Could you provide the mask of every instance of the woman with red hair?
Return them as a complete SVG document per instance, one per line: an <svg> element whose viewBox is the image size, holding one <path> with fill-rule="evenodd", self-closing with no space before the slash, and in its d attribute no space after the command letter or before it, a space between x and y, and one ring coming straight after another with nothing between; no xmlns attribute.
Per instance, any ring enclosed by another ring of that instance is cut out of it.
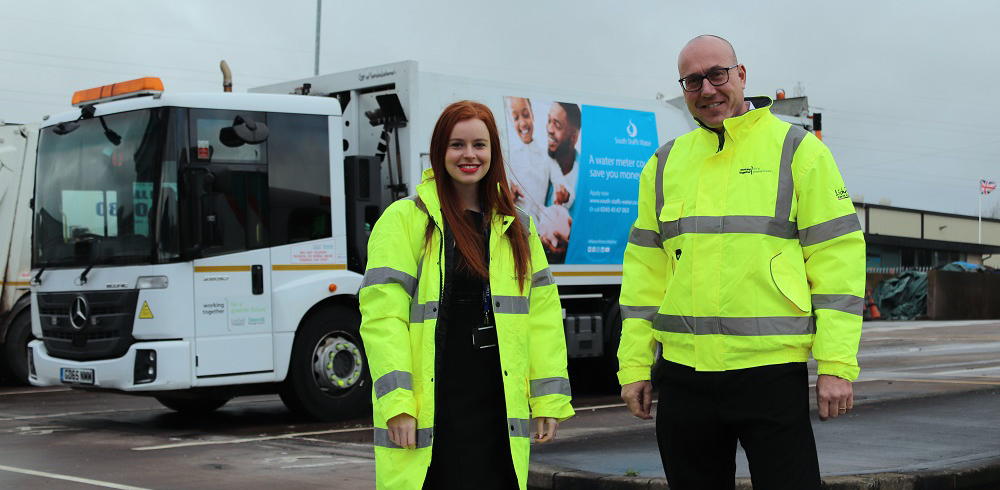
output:
<svg viewBox="0 0 1000 490"><path fill-rule="evenodd" d="M367 269L359 296L363 320L361 328L372 375L377 487L381 489L474 488L478 490L526 488L532 417L536 420L534 438L539 444L553 440L560 421L573 415L566 365L566 348L558 293L532 220L513 205L494 116L484 104L462 100L446 107L432 132L430 148L431 168L426 170L415 195L391 204L376 224L369 240Z"/></svg>

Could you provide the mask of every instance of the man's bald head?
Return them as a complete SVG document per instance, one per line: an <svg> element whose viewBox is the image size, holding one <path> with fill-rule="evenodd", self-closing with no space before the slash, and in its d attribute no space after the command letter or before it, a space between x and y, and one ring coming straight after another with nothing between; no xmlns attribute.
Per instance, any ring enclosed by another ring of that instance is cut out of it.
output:
<svg viewBox="0 0 1000 490"><path fill-rule="evenodd" d="M711 43L718 43L724 46L725 48L731 56L729 65L738 64L737 56L735 50L730 42L722 37L710 34L703 34L692 39L683 47L679 56L678 63L680 63L680 59L691 44L706 42Z"/></svg>

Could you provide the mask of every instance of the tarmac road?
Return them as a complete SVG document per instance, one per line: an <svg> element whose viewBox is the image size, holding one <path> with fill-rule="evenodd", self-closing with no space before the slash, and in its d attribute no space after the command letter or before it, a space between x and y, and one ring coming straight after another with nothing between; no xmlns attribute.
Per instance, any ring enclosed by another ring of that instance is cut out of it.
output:
<svg viewBox="0 0 1000 490"><path fill-rule="evenodd" d="M921 488L1000 488L1000 321L969 321L961 322L866 322L859 357L863 374L855 384L855 409L847 416L822 423L813 415L822 475L828 484L838 483L838 488L888 488L871 486L879 478L894 482L890 488L914 488L922 478ZM637 420L620 407L585 412L560 427L559 441L533 449L533 488L592 488L580 483L604 478L599 488L665 488L655 438L653 422ZM737 459L737 478L747 478L750 472L741 447ZM628 474L639 478L618 478Z"/></svg>
<svg viewBox="0 0 1000 490"><path fill-rule="evenodd" d="M238 398L216 413L200 417L186 417L162 408L155 400L108 393L79 392L63 388L19 388L0 385L0 488L115 489L236 489L309 488L374 489L371 418L324 424L299 421L273 396ZM876 488L849 485L851 475L893 471L900 486L916 480L915 475L929 475L952 482L923 488L974 488L955 484L993 476L1000 482L1000 470L990 473L1000 459L1000 439L996 421L1000 406L1000 321L984 322L949 322L865 323L861 352L862 376L856 385L857 405L849 417L815 425L824 477L842 488ZM645 488L664 488L654 477L661 475L651 423L631 417L617 398L578 390L574 401L579 415L561 426L557 442L533 448L531 480L535 488ZM640 478L612 478L603 475L622 475L628 470L638 471ZM572 471L581 467L595 473Z"/></svg>

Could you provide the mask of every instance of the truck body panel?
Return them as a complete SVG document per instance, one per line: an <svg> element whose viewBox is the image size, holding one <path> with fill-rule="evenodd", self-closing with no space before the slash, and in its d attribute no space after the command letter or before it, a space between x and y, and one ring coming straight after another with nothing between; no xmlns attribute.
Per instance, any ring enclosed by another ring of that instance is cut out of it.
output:
<svg viewBox="0 0 1000 490"><path fill-rule="evenodd" d="M30 202L32 197L38 124L0 124L0 224L0 283L0 363L3 372L15 381L21 383L27 383L25 360L21 351L25 346L20 344L25 337L24 332L11 332L16 328L24 328L23 324L14 325L17 315L26 314L29 301L31 215Z"/></svg>

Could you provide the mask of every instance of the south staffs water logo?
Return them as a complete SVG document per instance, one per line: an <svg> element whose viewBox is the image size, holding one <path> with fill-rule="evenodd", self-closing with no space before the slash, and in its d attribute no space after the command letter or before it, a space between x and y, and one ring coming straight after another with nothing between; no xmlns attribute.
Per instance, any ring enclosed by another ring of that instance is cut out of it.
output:
<svg viewBox="0 0 1000 490"><path fill-rule="evenodd" d="M639 130L632 120L628 120L628 124L625 128L627 138L614 137L615 144L621 145L638 146L648 147L653 146L651 142L637 137Z"/></svg>

